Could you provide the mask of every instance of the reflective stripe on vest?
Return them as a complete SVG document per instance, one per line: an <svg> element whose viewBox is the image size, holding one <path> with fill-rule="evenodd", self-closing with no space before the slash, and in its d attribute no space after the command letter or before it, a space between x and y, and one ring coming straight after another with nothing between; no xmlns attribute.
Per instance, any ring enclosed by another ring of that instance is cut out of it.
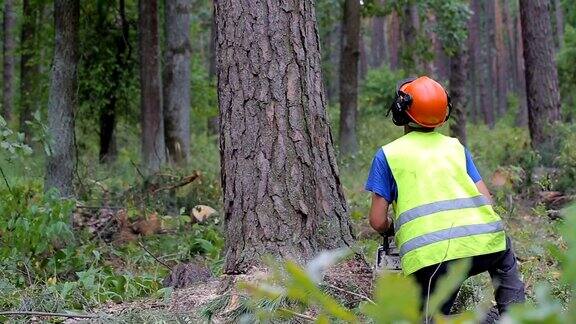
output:
<svg viewBox="0 0 576 324"><path fill-rule="evenodd" d="M397 232L403 224L407 223L419 217L443 211L475 207L479 207L485 205L489 205L490 201L484 196L481 195L469 198L459 198L435 202L416 207L401 213L394 224L395 230Z"/></svg>
<svg viewBox="0 0 576 324"><path fill-rule="evenodd" d="M412 132L383 147L386 159L396 182L398 191L397 199L393 203L396 234L395 238L402 257L402 267L405 274L410 274L424 267L455 259L497 252L505 249L505 236L501 219L494 211L489 200L481 194L467 173L464 147L455 139L433 132Z"/></svg>
<svg viewBox="0 0 576 324"><path fill-rule="evenodd" d="M431 233L416 237L404 243L400 250L400 255L403 256L407 253L418 248L434 243L446 240L448 240L468 236L498 232L504 229L501 221L496 221L496 222L485 224L479 224L459 226L432 232Z"/></svg>

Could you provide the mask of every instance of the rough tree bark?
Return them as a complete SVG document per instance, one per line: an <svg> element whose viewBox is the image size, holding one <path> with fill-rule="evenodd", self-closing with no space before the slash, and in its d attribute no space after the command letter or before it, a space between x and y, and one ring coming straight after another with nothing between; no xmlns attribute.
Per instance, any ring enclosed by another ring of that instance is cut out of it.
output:
<svg viewBox="0 0 576 324"><path fill-rule="evenodd" d="M451 118L453 121L450 125L450 132L451 136L457 137L464 146L467 142L466 129L466 116L467 96L466 92L467 84L468 57L466 46L464 45L450 58L450 78L449 82L450 88L450 94L453 110L451 114Z"/></svg>
<svg viewBox="0 0 576 324"><path fill-rule="evenodd" d="M190 22L191 0L166 0L165 9L166 47L164 89L164 119L166 143L170 161L181 165L188 160L190 152L190 81Z"/></svg>
<svg viewBox="0 0 576 324"><path fill-rule="evenodd" d="M23 17L21 31L21 50L20 73L20 131L25 134L26 143L30 143L32 134L31 136L30 128L27 122L32 120L33 105L36 98L35 93L35 86L39 73L39 65L34 58L34 54L37 49L35 48L36 26L36 22L38 14L38 9L30 3L30 0L23 0L22 5Z"/></svg>
<svg viewBox="0 0 576 324"><path fill-rule="evenodd" d="M15 62L15 55L16 41L15 37L16 19L16 12L14 6L14 0L5 0L4 3L3 31L4 35L3 50L3 80L2 115L7 122L11 121L12 117L14 98Z"/></svg>
<svg viewBox="0 0 576 324"><path fill-rule="evenodd" d="M352 238L347 205L342 192L326 111L326 100L322 82L321 59L313 0L298 0L284 3L276 2L217 0L216 5L218 91L221 119L220 146L226 244L224 273L243 273L258 262L263 255L270 254L303 262L322 250L346 246L352 243Z"/></svg>
<svg viewBox="0 0 576 324"><path fill-rule="evenodd" d="M121 87L122 77L122 71L126 69L128 64L127 62L129 54L129 25L126 16L125 0L119 0L118 8L120 19L120 32L116 38L116 51L115 56L116 66L114 67L112 80L114 84L110 84L108 96L110 99L100 113L100 146L99 157L100 161L108 163L114 161L117 155L117 149L115 136L116 118L116 114L119 97L119 93L118 89Z"/></svg>
<svg viewBox="0 0 576 324"><path fill-rule="evenodd" d="M158 8L158 0L139 0L139 24L140 78L141 96L140 94L142 138L142 154L144 163L148 172L157 172L166 160L166 153L164 139L164 128L162 102L162 89L160 60Z"/></svg>
<svg viewBox="0 0 576 324"><path fill-rule="evenodd" d="M45 185L45 191L56 187L62 197L70 197L74 195L73 182L73 176L76 158L75 154L74 131L74 113L77 102L77 68L79 55L78 51L79 9L79 0L55 0L54 5L55 42L48 108L48 124L51 137L50 154L47 158Z"/></svg>
<svg viewBox="0 0 576 324"><path fill-rule="evenodd" d="M340 151L342 155L351 155L356 153L358 149L358 143L356 133L358 92L358 69L360 49L359 50L360 28L360 4L359 0L345 0L343 8L343 21L341 37L340 80L340 91L339 95L340 107L340 124L339 135Z"/></svg>
<svg viewBox="0 0 576 324"><path fill-rule="evenodd" d="M554 58L554 43L549 11L550 2L545 0L520 0L520 13L524 51L526 84L528 103L528 118L532 147L542 153L553 148L549 146L552 142L554 133L552 127L554 123L560 120L560 98L557 71Z"/></svg>

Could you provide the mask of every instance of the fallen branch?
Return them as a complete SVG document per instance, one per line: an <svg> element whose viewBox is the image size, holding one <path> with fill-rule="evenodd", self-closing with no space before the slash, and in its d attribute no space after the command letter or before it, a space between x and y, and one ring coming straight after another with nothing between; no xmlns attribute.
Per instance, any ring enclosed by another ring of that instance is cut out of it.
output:
<svg viewBox="0 0 576 324"><path fill-rule="evenodd" d="M106 205L98 206L87 206L77 205L76 208L79 209L84 209L97 210L106 209L117 210L122 209L125 207L117 206L104 206Z"/></svg>
<svg viewBox="0 0 576 324"><path fill-rule="evenodd" d="M360 298L374 305L376 305L376 303L368 297L364 295L363 295L344 289L331 284L325 283L323 283L323 285L341 292L349 294Z"/></svg>
<svg viewBox="0 0 576 324"><path fill-rule="evenodd" d="M5 312L0 312L0 316L22 316L20 315L29 316L44 316L57 317L80 318L98 318L98 315L86 314L61 313L46 312L34 311L3 311Z"/></svg>
<svg viewBox="0 0 576 324"><path fill-rule="evenodd" d="M141 242L143 241L138 241L139 245L151 256L160 264L162 265L171 271L173 271L173 268L164 262L162 261L148 250L146 246Z"/></svg>
<svg viewBox="0 0 576 324"><path fill-rule="evenodd" d="M311 316L310 316L296 312L286 308L280 308L279 311L284 312L298 318L306 320L313 322L316 322L317 319Z"/></svg>
<svg viewBox="0 0 576 324"><path fill-rule="evenodd" d="M160 191L170 190L184 186L194 181L201 176L200 172L196 171L191 175L186 177L182 180L178 182L161 187L156 188L152 190L151 189L151 194L155 194Z"/></svg>

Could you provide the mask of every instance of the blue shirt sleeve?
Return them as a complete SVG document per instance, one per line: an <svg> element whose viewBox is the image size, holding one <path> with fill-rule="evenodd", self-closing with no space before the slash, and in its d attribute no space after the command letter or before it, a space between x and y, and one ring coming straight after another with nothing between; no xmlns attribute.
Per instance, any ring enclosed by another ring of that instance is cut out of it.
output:
<svg viewBox="0 0 576 324"><path fill-rule="evenodd" d="M472 158L471 154L469 150L465 148L466 162L466 166L467 172L470 177L473 181L475 183L483 179L482 178L479 172L476 167Z"/></svg>
<svg viewBox="0 0 576 324"><path fill-rule="evenodd" d="M381 147L376 153L373 159L370 171L365 186L365 190L372 192L387 200L388 204L397 199L397 188L396 183L389 166L384 153Z"/></svg>

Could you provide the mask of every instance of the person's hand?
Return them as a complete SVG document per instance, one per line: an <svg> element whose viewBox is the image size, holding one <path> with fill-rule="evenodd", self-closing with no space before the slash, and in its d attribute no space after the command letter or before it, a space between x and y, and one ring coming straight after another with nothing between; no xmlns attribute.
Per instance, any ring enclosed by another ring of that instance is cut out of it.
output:
<svg viewBox="0 0 576 324"><path fill-rule="evenodd" d="M381 232L380 233L381 236L386 237L390 237L395 235L393 220L388 216L387 219L388 228L385 231Z"/></svg>

